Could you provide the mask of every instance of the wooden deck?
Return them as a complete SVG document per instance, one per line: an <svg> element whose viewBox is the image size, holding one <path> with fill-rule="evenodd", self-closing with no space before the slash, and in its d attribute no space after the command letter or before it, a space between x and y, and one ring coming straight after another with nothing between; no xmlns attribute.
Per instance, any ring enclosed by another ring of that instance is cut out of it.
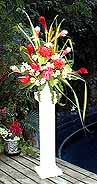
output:
<svg viewBox="0 0 97 184"><path fill-rule="evenodd" d="M80 168L69 163L68 162L57 159L57 164L63 171L63 175L58 177L51 178L42 180L42 178L41 180L35 171L34 172L34 167L37 165L39 165L39 158L29 157L19 155L21 156L17 156L11 157L6 156L2 155L4 156L0 156L0 184L97 184L97 175L86 170Z"/></svg>

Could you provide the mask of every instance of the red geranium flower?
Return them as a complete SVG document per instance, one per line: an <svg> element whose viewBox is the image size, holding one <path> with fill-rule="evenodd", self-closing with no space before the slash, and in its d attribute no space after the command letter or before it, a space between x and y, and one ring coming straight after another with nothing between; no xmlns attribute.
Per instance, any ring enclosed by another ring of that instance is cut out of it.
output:
<svg viewBox="0 0 97 184"><path fill-rule="evenodd" d="M51 76L53 71L51 67L48 67L48 69L45 69L42 73L41 75L43 75L41 76L47 80L50 80Z"/></svg>
<svg viewBox="0 0 97 184"><path fill-rule="evenodd" d="M47 30L47 26L45 18L46 17L40 16L38 20L39 20L39 23L40 21L42 25L45 30Z"/></svg>
<svg viewBox="0 0 97 184"><path fill-rule="evenodd" d="M39 64L35 64L31 63L30 65L32 69L36 70L34 71L39 71L40 69L40 65Z"/></svg>
<svg viewBox="0 0 97 184"><path fill-rule="evenodd" d="M86 68L80 68L80 69L75 72L77 73L84 74L88 74L88 72Z"/></svg>
<svg viewBox="0 0 97 184"><path fill-rule="evenodd" d="M63 69L63 65L64 63L62 59L61 58L59 59L54 60L54 68L58 68Z"/></svg>
<svg viewBox="0 0 97 184"><path fill-rule="evenodd" d="M53 54L52 52L48 47L44 46L39 46L38 51L39 54L44 57L48 59L50 59Z"/></svg>
<svg viewBox="0 0 97 184"><path fill-rule="evenodd" d="M11 133L15 135L16 136L20 136L18 135L22 134L23 129L20 127L20 123L16 121L13 121L11 124L9 129Z"/></svg>
<svg viewBox="0 0 97 184"><path fill-rule="evenodd" d="M32 44L31 45L30 43L27 47L27 51L30 56L31 56L32 52L33 54L34 48Z"/></svg>
<svg viewBox="0 0 97 184"><path fill-rule="evenodd" d="M18 77L19 81L22 83L26 83L30 82L30 77L27 73L25 76Z"/></svg>

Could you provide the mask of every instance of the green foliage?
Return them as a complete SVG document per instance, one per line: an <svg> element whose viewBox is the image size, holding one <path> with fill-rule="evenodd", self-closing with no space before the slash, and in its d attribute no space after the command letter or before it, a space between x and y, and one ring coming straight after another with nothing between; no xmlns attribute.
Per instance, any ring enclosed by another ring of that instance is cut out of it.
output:
<svg viewBox="0 0 97 184"><path fill-rule="evenodd" d="M20 149L22 154L24 155L31 156L37 156L37 153L29 143L30 142L25 141L23 138L20 140L19 147Z"/></svg>
<svg viewBox="0 0 97 184"><path fill-rule="evenodd" d="M31 132L33 128L37 133L39 130L39 113L35 111L32 111L32 110L26 115L24 120L22 120L24 128L26 129L24 130Z"/></svg>

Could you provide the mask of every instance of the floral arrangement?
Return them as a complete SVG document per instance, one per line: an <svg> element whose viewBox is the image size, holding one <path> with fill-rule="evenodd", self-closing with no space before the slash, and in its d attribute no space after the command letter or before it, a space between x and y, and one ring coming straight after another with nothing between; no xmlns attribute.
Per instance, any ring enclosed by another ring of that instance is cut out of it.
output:
<svg viewBox="0 0 97 184"><path fill-rule="evenodd" d="M84 120L85 116L87 97L87 92L86 85L85 81L80 74L86 74L88 73L86 68L80 68L79 70L75 71L74 71L72 67L74 63L74 59L73 46L72 41L68 35L68 31L66 30L61 30L61 25L63 21L63 19L59 25L57 22L57 15L54 19L52 23L48 29L46 21L43 16L40 16L38 20L42 25L42 29L44 30L44 33L41 32L41 28L38 26L34 27L28 14L23 10L23 11L26 15L29 21L31 28L32 35L28 35L28 34L19 24L18 27L27 39L27 45L25 46L21 46L20 49L21 54L26 57L26 61L25 61L18 65L14 65L10 67L12 71L13 72L19 74L18 79L20 86L21 89L27 88L32 89L32 88L36 88L36 89L40 98L40 93L44 86L48 83L52 97L52 103L54 98L54 93L56 93L57 98L57 102L59 102L62 95L63 95L69 100L73 103L73 105L77 107L81 120L82 121ZM85 85L84 105L83 110L83 117L81 116L81 112L77 95L69 82L71 80L78 80L76 79L83 81ZM75 101L75 103L70 99L68 97L64 92L64 86L68 86L70 88L74 95ZM60 48L58 40L61 40L61 38L65 42L61 48Z"/></svg>
<svg viewBox="0 0 97 184"><path fill-rule="evenodd" d="M20 123L16 121L12 121L9 128L8 129L6 128L0 127L0 137L2 137L4 139L9 139L20 140L20 137L22 134L23 129L20 127Z"/></svg>

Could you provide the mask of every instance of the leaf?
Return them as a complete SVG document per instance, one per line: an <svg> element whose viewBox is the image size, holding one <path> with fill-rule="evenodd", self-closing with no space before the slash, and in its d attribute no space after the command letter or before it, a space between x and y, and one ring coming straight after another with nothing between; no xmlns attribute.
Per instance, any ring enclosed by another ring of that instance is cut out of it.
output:
<svg viewBox="0 0 97 184"><path fill-rule="evenodd" d="M30 86L31 83L29 82L30 83L23 84L19 84L19 88L21 89L28 88L26 87Z"/></svg>
<svg viewBox="0 0 97 184"><path fill-rule="evenodd" d="M56 29L55 39L54 44L54 53L55 53L57 45L57 41L60 28L61 25L64 20L64 18L60 23Z"/></svg>
<svg viewBox="0 0 97 184"><path fill-rule="evenodd" d="M58 14L54 19L50 26L48 34L48 42L50 42L53 34L54 33L53 30L53 25L55 21L58 16Z"/></svg>
<svg viewBox="0 0 97 184"><path fill-rule="evenodd" d="M83 122L85 118L86 109L87 103L87 88L86 83L85 81L85 86L84 99L83 112Z"/></svg>
<svg viewBox="0 0 97 184"><path fill-rule="evenodd" d="M25 36L33 46L36 51L35 46L28 34L19 26L21 25L18 25L18 27L20 30Z"/></svg>
<svg viewBox="0 0 97 184"><path fill-rule="evenodd" d="M54 87L55 83L54 81L55 81L53 77L49 80L49 85L52 87Z"/></svg>
<svg viewBox="0 0 97 184"><path fill-rule="evenodd" d="M34 27L28 14L23 10L23 11L26 15L29 21L30 25L32 29L32 31L34 38L34 42L37 50L38 48L38 47L40 44L39 38L37 37Z"/></svg>
<svg viewBox="0 0 97 184"><path fill-rule="evenodd" d="M25 61L29 63L29 56L28 56L26 47L22 46L20 46L20 52L23 59Z"/></svg>
<svg viewBox="0 0 97 184"><path fill-rule="evenodd" d="M39 64L42 64L40 65L45 64L46 64L48 60L45 58L41 56L38 56L38 60Z"/></svg>
<svg viewBox="0 0 97 184"><path fill-rule="evenodd" d="M20 52L27 52L27 48L23 46L20 46Z"/></svg>
<svg viewBox="0 0 97 184"><path fill-rule="evenodd" d="M62 81L70 88L74 95L75 100L77 107L80 118L81 121L84 128L83 120L84 122L84 119L82 119L80 107L77 95L76 94L72 87L68 82L66 79ZM85 98L84 109L83 114L83 118L85 118L86 104L86 100ZM85 87L86 87L86 86L85 85ZM86 89L85 88L85 90L86 90ZM85 94L86 94L86 93L85 92Z"/></svg>
<svg viewBox="0 0 97 184"><path fill-rule="evenodd" d="M66 98L76 107L77 107L75 103L68 97L67 98L67 94L66 96L64 92L63 94L63 92L59 87L58 85L55 85L56 89L64 96L66 97L64 98Z"/></svg>

